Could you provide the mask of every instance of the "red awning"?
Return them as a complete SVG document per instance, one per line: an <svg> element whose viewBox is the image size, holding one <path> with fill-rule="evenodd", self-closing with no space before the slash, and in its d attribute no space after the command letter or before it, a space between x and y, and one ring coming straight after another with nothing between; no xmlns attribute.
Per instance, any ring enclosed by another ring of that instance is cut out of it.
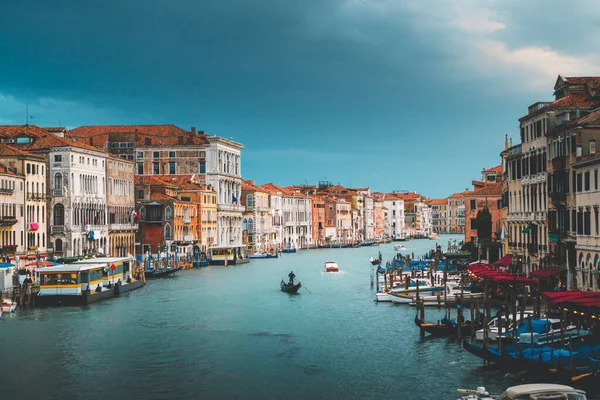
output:
<svg viewBox="0 0 600 400"><path fill-rule="evenodd" d="M512 255L508 254L510 255L506 255L499 259L493 265L505 267L509 266L512 262Z"/></svg>
<svg viewBox="0 0 600 400"><path fill-rule="evenodd" d="M531 272L530 275L535 278L547 278L556 274L560 273L561 271L554 269L548 268L544 268L546 269L542 269L536 270Z"/></svg>
<svg viewBox="0 0 600 400"><path fill-rule="evenodd" d="M517 283L529 285L537 285L537 281L517 274L513 274L488 264L479 262L470 264L467 268L467 271L474 275L475 277L492 281L496 283Z"/></svg>

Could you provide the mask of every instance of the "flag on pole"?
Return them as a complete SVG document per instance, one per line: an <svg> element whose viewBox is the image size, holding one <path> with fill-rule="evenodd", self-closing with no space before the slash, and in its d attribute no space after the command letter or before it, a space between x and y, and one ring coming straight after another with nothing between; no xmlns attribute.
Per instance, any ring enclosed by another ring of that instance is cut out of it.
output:
<svg viewBox="0 0 600 400"><path fill-rule="evenodd" d="M234 194L232 194L232 203L236 205L238 205L238 200Z"/></svg>

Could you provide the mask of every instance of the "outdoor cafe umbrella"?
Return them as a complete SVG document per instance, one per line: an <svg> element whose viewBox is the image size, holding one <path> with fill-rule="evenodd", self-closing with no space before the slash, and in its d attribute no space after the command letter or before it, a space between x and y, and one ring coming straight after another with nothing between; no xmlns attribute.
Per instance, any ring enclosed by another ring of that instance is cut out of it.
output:
<svg viewBox="0 0 600 400"><path fill-rule="evenodd" d="M16 265L4 262L0 262L0 268L6 268L15 266Z"/></svg>

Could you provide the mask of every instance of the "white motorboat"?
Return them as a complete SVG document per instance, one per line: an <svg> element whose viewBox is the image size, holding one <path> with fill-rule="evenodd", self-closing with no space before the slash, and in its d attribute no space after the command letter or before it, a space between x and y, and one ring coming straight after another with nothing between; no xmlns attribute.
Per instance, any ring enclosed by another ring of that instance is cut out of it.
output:
<svg viewBox="0 0 600 400"><path fill-rule="evenodd" d="M450 281L446 285L446 296L444 301L444 291L438 292L434 295L426 295L424 296L420 295L420 299L425 306L436 306L448 304L459 304L461 297L461 286L459 283ZM463 305L469 303L469 304L476 300L483 300L483 293L474 293L464 290L462 292L462 299ZM411 305L416 305L416 299L412 300Z"/></svg>
<svg viewBox="0 0 600 400"><path fill-rule="evenodd" d="M401 244L397 244L393 246L395 247L394 248L396 251L401 250L405 250L405 246L404 246Z"/></svg>
<svg viewBox="0 0 600 400"><path fill-rule="evenodd" d="M2 299L2 311L6 313L14 312L16 309L17 303L12 301L8 299Z"/></svg>
<svg viewBox="0 0 600 400"><path fill-rule="evenodd" d="M377 293L376 294L376 301L379 302L389 302L393 301L391 299L392 295L388 292L379 292Z"/></svg>
<svg viewBox="0 0 600 400"><path fill-rule="evenodd" d="M488 340L493 341L497 340L499 329L498 318L494 318L489 322L487 327L488 335ZM518 323L520 319L520 311L516 317L516 321L513 321L509 316L508 325L505 316L502 316L502 323L503 331L509 331L515 328L516 326L515 322ZM484 340L484 329L481 329L476 332L476 340ZM533 311L524 311L523 316L524 318L533 317Z"/></svg>
<svg viewBox="0 0 600 400"><path fill-rule="evenodd" d="M326 271L327 272L338 272L339 270L339 268L336 262L334 261L326 261L324 267Z"/></svg>
<svg viewBox="0 0 600 400"><path fill-rule="evenodd" d="M499 396L491 395L486 391L484 387L479 387L475 390L458 389L459 393L467 395L457 400L496 400L539 399L554 399L587 400L586 392L565 385L545 383L538 383L536 384L527 384L510 387L503 393Z"/></svg>

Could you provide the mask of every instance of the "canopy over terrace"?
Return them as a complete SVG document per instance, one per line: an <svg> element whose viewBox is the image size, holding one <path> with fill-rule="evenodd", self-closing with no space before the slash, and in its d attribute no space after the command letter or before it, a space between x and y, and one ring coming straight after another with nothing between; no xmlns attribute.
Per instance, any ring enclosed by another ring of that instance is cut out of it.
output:
<svg viewBox="0 0 600 400"><path fill-rule="evenodd" d="M537 286L537 281L519 274L513 274L486 263L477 262L471 264L467 267L467 271L472 278L486 280L499 284L504 283L517 283L527 285L533 285Z"/></svg>
<svg viewBox="0 0 600 400"><path fill-rule="evenodd" d="M600 308L600 292L563 291L562 291L560 292L545 292L541 295L552 305L566 307L564 306L579 307L593 307Z"/></svg>

